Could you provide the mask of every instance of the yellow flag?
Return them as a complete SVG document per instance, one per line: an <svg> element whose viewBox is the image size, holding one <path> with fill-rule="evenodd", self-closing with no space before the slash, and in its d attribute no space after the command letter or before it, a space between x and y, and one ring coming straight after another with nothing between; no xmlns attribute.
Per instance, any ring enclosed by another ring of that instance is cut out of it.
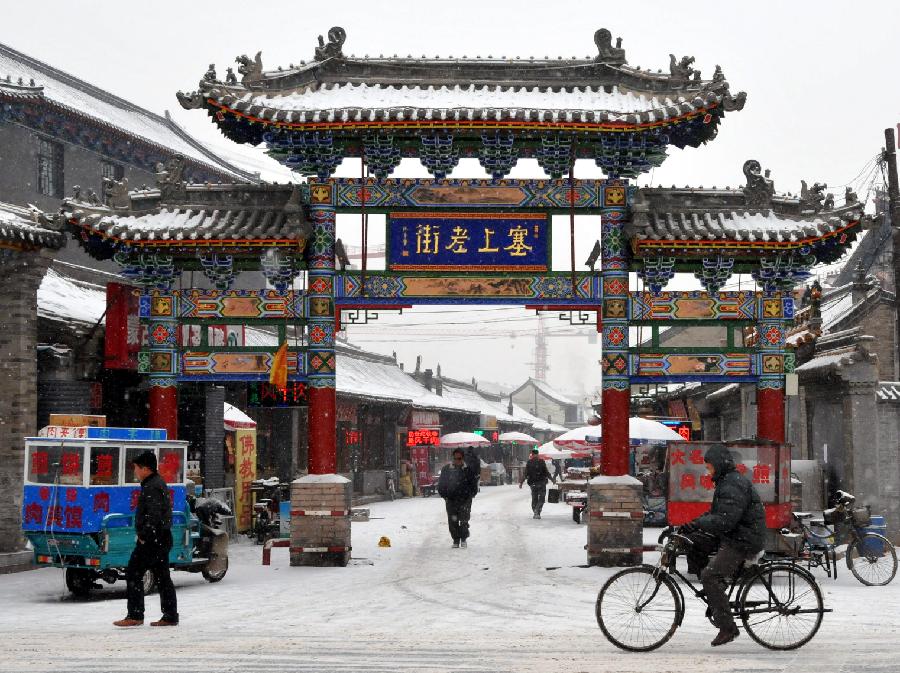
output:
<svg viewBox="0 0 900 673"><path fill-rule="evenodd" d="M282 390L286 390L287 384L288 369L287 360L287 353L288 345L286 340L279 348L273 357L270 372L269 383Z"/></svg>

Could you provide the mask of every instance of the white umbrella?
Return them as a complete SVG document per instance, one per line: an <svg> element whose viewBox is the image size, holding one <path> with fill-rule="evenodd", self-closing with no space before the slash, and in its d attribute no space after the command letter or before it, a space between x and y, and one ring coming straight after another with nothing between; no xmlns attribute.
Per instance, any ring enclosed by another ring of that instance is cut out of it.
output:
<svg viewBox="0 0 900 673"><path fill-rule="evenodd" d="M507 442L517 444L532 444L537 445L540 441L526 433L511 431L513 432L506 432L499 435L498 440L500 442Z"/></svg>
<svg viewBox="0 0 900 673"><path fill-rule="evenodd" d="M568 450L562 450L555 448L554 443L550 441L538 447L539 455L540 458L545 460L564 459L572 457L573 452Z"/></svg>
<svg viewBox="0 0 900 673"><path fill-rule="evenodd" d="M490 442L482 436L469 432L455 432L440 437L440 445L444 447L455 448L472 447L477 445L490 444Z"/></svg>
<svg viewBox="0 0 900 673"><path fill-rule="evenodd" d="M595 449L600 448L601 441L596 436L600 434L598 426L584 426L567 431L553 440L552 440L555 447L559 449Z"/></svg>
<svg viewBox="0 0 900 673"><path fill-rule="evenodd" d="M684 437L664 424L659 422L644 418L638 417L631 417L629 420L629 438L633 440L656 441L684 441ZM587 440L598 443L602 442L602 432L600 426L592 426L592 432L588 433Z"/></svg>
<svg viewBox="0 0 900 673"><path fill-rule="evenodd" d="M255 421L240 410L227 402L224 405L224 426L226 430L233 431L240 429L246 429L255 428L257 425Z"/></svg>

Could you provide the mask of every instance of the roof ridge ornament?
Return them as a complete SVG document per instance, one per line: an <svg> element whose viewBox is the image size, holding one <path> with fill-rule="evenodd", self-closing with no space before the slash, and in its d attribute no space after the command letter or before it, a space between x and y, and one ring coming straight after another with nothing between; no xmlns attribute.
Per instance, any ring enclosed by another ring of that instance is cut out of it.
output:
<svg viewBox="0 0 900 673"><path fill-rule="evenodd" d="M622 38L618 36L615 47L612 46L612 32L605 28L601 28L596 31L594 35L594 41L598 49L598 55L594 60L599 62L617 65L623 65L627 63L625 51L622 47Z"/></svg>
<svg viewBox="0 0 900 673"><path fill-rule="evenodd" d="M342 27L336 26L330 29L327 34L328 42L326 45L322 35L317 36L319 44L315 50L314 60L321 61L331 58L343 58L342 46L346 39L346 32Z"/></svg>
<svg viewBox="0 0 900 673"><path fill-rule="evenodd" d="M261 57L261 52L259 50L252 61L246 54L236 57L235 62L238 63L238 72L242 75L242 79L241 83L245 86L258 81L262 79L263 68Z"/></svg>
<svg viewBox="0 0 900 673"><path fill-rule="evenodd" d="M747 183L743 190L748 208L766 209L771 207L772 199L775 190L773 180L769 179L769 170L763 174L760 162L754 159L746 160L743 166L743 173L747 179Z"/></svg>
<svg viewBox="0 0 900 673"><path fill-rule="evenodd" d="M693 76L696 81L700 81L700 71L692 67L692 63L696 60L694 56L683 56L678 62L674 54L670 54L670 78L672 82L680 82L687 83Z"/></svg>
<svg viewBox="0 0 900 673"><path fill-rule="evenodd" d="M824 190L827 188L827 184L816 182L809 188L805 180L801 180L801 189L800 200L801 210L806 209L811 209L816 212L822 211L825 206L826 195ZM833 195L830 202L833 208Z"/></svg>

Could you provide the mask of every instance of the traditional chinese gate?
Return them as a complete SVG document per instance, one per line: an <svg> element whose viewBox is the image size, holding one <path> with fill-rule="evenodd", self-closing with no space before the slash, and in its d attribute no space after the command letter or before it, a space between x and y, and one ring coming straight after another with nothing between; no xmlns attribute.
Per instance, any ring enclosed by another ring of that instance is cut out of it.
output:
<svg viewBox="0 0 900 673"><path fill-rule="evenodd" d="M238 57L241 82L231 73L221 82L211 67L194 93L177 95L184 108L205 109L224 134L239 143L265 144L271 155L311 180L297 186L194 186L182 184L177 164L160 173L159 194L133 194L103 210L68 201L65 214L92 252L111 255L151 285L159 278L171 280L173 268L198 267L225 292L236 269L260 269L282 283L305 270L308 281L302 299L285 295L283 320L306 320L306 351L298 351L293 377L309 383L309 479L295 485L292 564L345 562L349 555L349 486L335 476L335 332L342 324L367 320L373 312L425 304L516 304L540 311L567 312L602 331L604 477L592 486L588 552L591 563L614 564L639 558L641 530L636 481L627 476L630 384L652 381L756 382L759 436L780 443L784 438L784 380L792 362L785 350L785 327L794 314L789 290L814 263L837 258L858 230L860 207L851 193L840 208L819 184L794 197L778 196L757 161L745 163L746 185L737 189L635 188L628 181L662 163L669 148L696 147L714 138L726 113L742 109L747 94L732 95L720 67L706 80L688 58L671 57L667 75L629 67L621 44L605 28L595 32L596 55L582 59L357 58L343 54L344 30L335 26L318 44L312 62L264 72L261 58ZM154 338L148 371L156 383L151 412L162 426L174 411L172 383L191 375L212 375L222 358L176 357L170 334L184 315L185 298L163 290L147 303ZM387 214L388 265L384 271L360 270L335 269L335 216L342 213L360 213L365 251L369 213ZM598 217L599 240L584 272L575 270L573 243L571 269L562 273L550 267L550 215L583 215ZM729 342L674 349L630 345L630 326L729 324ZM433 178L425 180L389 178L404 157L417 157ZM482 180L447 179L462 157L476 158L490 177ZM521 158L534 158L547 177L535 180L505 179ZM732 273L752 273L760 292L720 292ZM677 273L692 273L704 291L664 292L664 286ZM575 180L576 160L592 160L608 178L604 180ZM364 166L359 179L331 177L344 159L356 157ZM748 326L755 329L755 344L749 346L735 336ZM628 274L639 274L647 290L631 292ZM254 376L262 376L269 360L261 353Z"/></svg>

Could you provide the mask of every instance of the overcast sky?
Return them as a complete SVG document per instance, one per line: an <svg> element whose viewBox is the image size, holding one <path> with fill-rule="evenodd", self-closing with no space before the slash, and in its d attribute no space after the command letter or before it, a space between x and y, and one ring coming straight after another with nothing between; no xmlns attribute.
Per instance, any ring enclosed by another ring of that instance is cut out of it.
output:
<svg viewBox="0 0 900 673"><path fill-rule="evenodd" d="M742 162L753 157L771 170L778 191L798 193L801 180L826 182L839 198L846 183L853 183L864 198L870 165L883 143L883 129L900 123L900 4L886 1L743 2L576 2L457 0L453 2L250 2L218 1L91 2L43 0L29 3L4 3L0 32L2 42L156 112L170 110L175 120L198 139L243 158L244 164L271 179L288 179L260 150L230 146L202 111L182 111L175 98L175 90L192 91L210 63L215 63L221 77L238 54L261 52L266 69L311 59L318 35L337 25L346 28L345 53L376 55L581 57L594 54L593 32L603 26L622 39L630 65L667 70L670 55L693 55L705 78L720 64L733 90L749 93L744 111L727 114L717 139L705 148L672 149L664 165L638 184L710 186L740 185ZM426 307L395 320L382 319L376 327L350 328L350 339L379 352L395 352L410 365L420 352L430 368L440 362L446 375L518 384L530 374L536 321L521 310L440 313ZM566 390L591 389L599 385L599 349L584 336L551 338L549 382ZM577 261L580 266L599 234L599 218L582 218L576 230ZM567 225L554 234L554 267L567 268ZM349 242L358 239L358 217L339 221L339 235ZM543 177L534 161L522 161L510 177ZM483 177L483 170L473 162L461 162L453 177ZM394 175L427 176L417 162L405 161ZM600 177L596 167L582 160L576 169L577 177ZM337 175L359 175L359 162L347 161ZM552 332L563 328L553 316L546 321ZM370 233L372 243L384 238Z"/></svg>

